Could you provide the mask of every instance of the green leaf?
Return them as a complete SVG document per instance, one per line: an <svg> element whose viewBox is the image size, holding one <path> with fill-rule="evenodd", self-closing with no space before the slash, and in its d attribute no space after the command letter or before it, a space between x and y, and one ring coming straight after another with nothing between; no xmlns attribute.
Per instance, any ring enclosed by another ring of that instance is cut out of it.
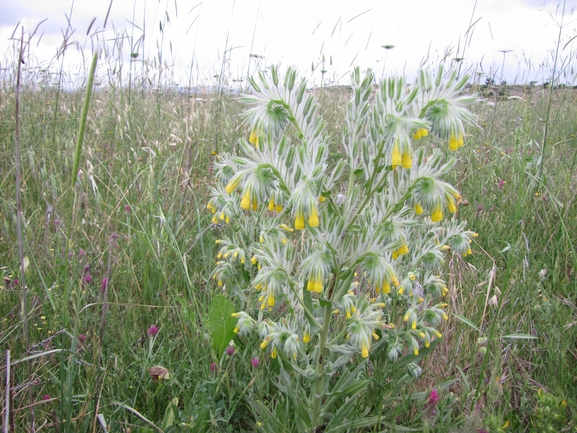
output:
<svg viewBox="0 0 577 433"><path fill-rule="evenodd" d="M210 334L212 338L212 345L218 356L220 357L228 345L228 343L235 337L234 330L236 323L236 319L231 316L235 311L232 302L222 295L218 295L213 298L209 311L209 318L208 323Z"/></svg>
<svg viewBox="0 0 577 433"><path fill-rule="evenodd" d="M482 331L472 322L468 319L455 313L453 313L453 317L454 316L462 322L479 332L481 335L482 333Z"/></svg>
<svg viewBox="0 0 577 433"><path fill-rule="evenodd" d="M501 338L516 339L537 339L537 337L529 334L517 333L512 333L514 334L509 334L501 336Z"/></svg>

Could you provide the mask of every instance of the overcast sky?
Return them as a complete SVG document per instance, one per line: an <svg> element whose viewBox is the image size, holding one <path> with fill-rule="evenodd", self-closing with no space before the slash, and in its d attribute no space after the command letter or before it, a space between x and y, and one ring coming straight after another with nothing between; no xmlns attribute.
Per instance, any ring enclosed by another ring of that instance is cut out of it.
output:
<svg viewBox="0 0 577 433"><path fill-rule="evenodd" d="M19 22L27 36L40 24L29 47L30 65L61 67L61 62L53 60L62 44L70 21L68 44L63 63L73 72L83 72L95 46L106 47L107 59L101 63L116 64L129 62L131 52L138 53L137 60L152 62L162 53L162 62L169 66L163 74L171 74L179 84L186 85L190 75L195 84L212 81L222 70L228 79L241 79L257 67L278 64L296 66L306 75L319 81L323 69L325 80L344 83L352 66L372 67L378 75L403 74L411 75L424 63L431 68L442 58L464 58L462 67L473 73L482 72L510 82L540 81L549 78L561 25L561 59L566 75L560 80L572 83L577 44L577 15L573 13L577 0L566 0L564 16L562 0L258 0L113 0L109 20L103 28L110 0L0 0L0 51L9 53L13 44L9 40ZM1 66L6 68L10 57L6 54ZM96 19L87 36L88 27Z"/></svg>

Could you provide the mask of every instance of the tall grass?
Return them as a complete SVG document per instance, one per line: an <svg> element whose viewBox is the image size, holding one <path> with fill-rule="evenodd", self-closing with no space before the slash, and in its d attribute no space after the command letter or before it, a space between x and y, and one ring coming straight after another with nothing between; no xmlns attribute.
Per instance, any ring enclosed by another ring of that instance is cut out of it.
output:
<svg viewBox="0 0 577 433"><path fill-rule="evenodd" d="M126 88L120 55L107 69L109 86L102 86L93 93L76 185L71 184L84 91L62 91L60 75L28 75L18 97L22 164L21 187L17 186L13 140L17 126L13 115L17 96L11 84L17 73L3 76L0 109L0 267L0 349L11 352L11 393L0 393L0 408L12 407L10 423L18 431L30 429L29 414L35 415L37 428L71 431L126 430L177 431L177 425L195 431L258 431L260 420L253 417L248 400L278 399L278 419L292 416L281 412L286 397L272 386L280 367L252 366L258 355L239 344L231 357L210 352L207 326L208 306L219 289L209 280L215 256L213 233L226 229L212 222L206 206L212 161L249 133L239 121L240 103L227 92L182 94L162 85L151 86L130 62ZM530 86L496 88L505 95L493 105L478 105L479 129L470 129L454 181L469 206L460 206L458 216L479 233L472 257L450 261L450 306L453 312L435 356L426 360L425 373L412 390L415 396L438 387L441 397L434 424L418 399L395 401L398 425L414 426L419 415L431 431L477 432L482 425L508 426L515 431L529 431L535 418L539 388L565 402L566 432L576 426L577 366L577 290L575 242L577 219L574 203L576 190L577 96L572 88L546 90ZM337 161L347 91L346 87L316 89L331 136L336 140L331 158ZM22 195L23 257L19 256L17 192ZM170 376L157 380L148 370L156 365L168 369ZM130 51L136 53L144 42L129 40ZM387 378L374 371L374 389ZM28 263L24 283L18 272L25 259ZM27 314L20 307L23 297L30 301ZM523 99L506 99L513 92ZM9 371L0 363L0 373Z"/></svg>

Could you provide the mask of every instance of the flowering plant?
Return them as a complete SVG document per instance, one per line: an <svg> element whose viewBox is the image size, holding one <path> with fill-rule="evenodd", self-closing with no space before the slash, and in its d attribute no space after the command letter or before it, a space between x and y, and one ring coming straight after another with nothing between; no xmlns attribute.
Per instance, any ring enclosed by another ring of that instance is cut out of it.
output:
<svg viewBox="0 0 577 433"><path fill-rule="evenodd" d="M216 241L219 246L218 260L212 276L218 286L237 299L235 334L241 339L257 334L262 360L267 355L280 365L278 384L280 389L293 393L300 431L313 431L321 425L327 431L344 423L352 427L364 427L377 423L376 418L352 416L351 408L370 383L368 359L384 359L405 372L405 382L415 379L422 373L417 361L440 339L439 325L447 316L443 299L448 290L440 273L447 254L469 255L472 232L454 218L444 221L444 213L454 214L461 197L455 187L441 180L456 164L438 149L427 155L420 141L425 135L455 151L464 144L464 124L473 123L475 117L465 108L477 98L460 94L468 78L458 80L456 73L422 71L410 87L403 78L386 79L375 89L373 73L356 70L351 75L352 97L346 108L346 119L340 144L326 132L315 97L291 68L282 78L274 67L269 77L262 73L250 81L254 92L242 98L250 107L243 114L252 131L248 140L239 140L242 156L222 154L215 163L216 182L207 207L213 212L213 223L229 226L232 230ZM263 402L253 402L253 407L262 416L275 417ZM336 147L344 156L330 166L326 158Z"/></svg>

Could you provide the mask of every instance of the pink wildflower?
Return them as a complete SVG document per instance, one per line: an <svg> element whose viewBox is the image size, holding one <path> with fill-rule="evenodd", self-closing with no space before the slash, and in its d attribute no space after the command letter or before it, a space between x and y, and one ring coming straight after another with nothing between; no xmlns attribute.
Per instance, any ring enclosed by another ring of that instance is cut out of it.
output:
<svg viewBox="0 0 577 433"><path fill-rule="evenodd" d="M159 330L159 328L155 325L151 325L148 329L147 333L148 333L149 336L154 337L158 334Z"/></svg>

